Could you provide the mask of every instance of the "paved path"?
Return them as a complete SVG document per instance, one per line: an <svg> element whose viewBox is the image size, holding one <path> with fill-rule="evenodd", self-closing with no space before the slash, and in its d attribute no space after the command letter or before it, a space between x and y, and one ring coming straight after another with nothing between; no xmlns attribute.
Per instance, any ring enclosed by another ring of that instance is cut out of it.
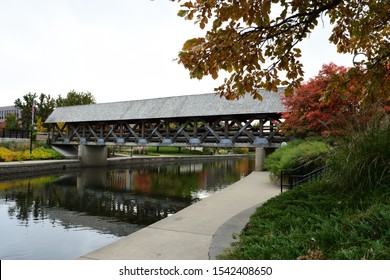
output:
<svg viewBox="0 0 390 280"><path fill-rule="evenodd" d="M80 257L80 259L127 260L200 260L214 259L216 255L229 246L233 232L239 232L247 222L258 205L279 194L280 188L269 182L269 172L253 172L248 176L217 193L170 216L102 248Z"/></svg>

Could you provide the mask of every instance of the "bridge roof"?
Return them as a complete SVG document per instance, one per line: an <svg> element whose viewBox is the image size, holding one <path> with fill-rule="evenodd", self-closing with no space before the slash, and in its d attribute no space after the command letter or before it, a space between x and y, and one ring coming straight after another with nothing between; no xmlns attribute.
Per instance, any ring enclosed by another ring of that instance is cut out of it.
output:
<svg viewBox="0 0 390 280"><path fill-rule="evenodd" d="M138 120L155 119L208 116L260 114L275 113L280 113L286 110L281 101L283 90L281 89L277 92L269 92L262 90L260 92L263 97L262 101L257 100L248 95L238 100L227 100L213 93L209 94L189 95L150 99L87 105L63 107L56 108L48 118L45 123L70 122L87 122L100 121L123 120Z"/></svg>

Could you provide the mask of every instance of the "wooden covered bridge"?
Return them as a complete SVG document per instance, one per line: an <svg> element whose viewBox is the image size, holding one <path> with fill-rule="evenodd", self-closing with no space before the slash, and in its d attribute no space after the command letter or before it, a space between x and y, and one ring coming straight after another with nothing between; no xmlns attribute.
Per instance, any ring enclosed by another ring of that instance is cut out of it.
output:
<svg viewBox="0 0 390 280"><path fill-rule="evenodd" d="M255 99L248 95L236 100L229 101L214 94L203 94L118 102L56 108L45 122L52 125L51 134L52 145L93 146L99 146L117 145L130 146L223 147L277 147L284 140L279 131L280 118L285 109L281 101L283 90L276 92L261 91L262 101Z"/></svg>

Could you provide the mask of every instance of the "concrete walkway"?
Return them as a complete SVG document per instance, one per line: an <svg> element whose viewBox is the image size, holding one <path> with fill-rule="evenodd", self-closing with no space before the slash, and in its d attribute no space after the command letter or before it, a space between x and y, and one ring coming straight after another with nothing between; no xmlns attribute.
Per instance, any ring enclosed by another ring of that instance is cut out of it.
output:
<svg viewBox="0 0 390 280"><path fill-rule="evenodd" d="M270 198L279 194L280 189L269 181L269 172L253 172L248 176L217 193L170 216L100 249L80 257L80 259L125 260L202 260L213 259L226 248L228 248L234 232L238 232L243 228L258 205L262 204Z"/></svg>

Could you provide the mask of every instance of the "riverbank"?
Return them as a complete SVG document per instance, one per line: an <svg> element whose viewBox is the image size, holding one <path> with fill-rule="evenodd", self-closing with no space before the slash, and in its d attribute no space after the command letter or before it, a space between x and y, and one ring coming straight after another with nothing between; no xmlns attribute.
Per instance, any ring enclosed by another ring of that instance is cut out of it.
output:
<svg viewBox="0 0 390 280"><path fill-rule="evenodd" d="M29 161L7 162L0 162L0 180L18 178L21 176L25 177L32 176L39 174L45 174L53 172L60 172L66 170L75 170L83 168L77 159L62 159L60 160L39 160ZM164 155L158 156L121 156L111 157L107 159L107 166L128 165L151 165L164 163L165 164L172 163L191 162L195 162L211 160L216 160L224 158L243 157L254 157L254 155L247 154L249 155L207 155L185 156L187 155L179 156L168 156Z"/></svg>
<svg viewBox="0 0 390 280"><path fill-rule="evenodd" d="M269 172L252 172L251 174L221 191L170 216L100 249L80 257L85 260L118 260L122 259L131 260L201 260L214 259L227 248L229 248L234 233L240 232L255 209L264 202L280 193L279 187L272 184L269 179Z"/></svg>

